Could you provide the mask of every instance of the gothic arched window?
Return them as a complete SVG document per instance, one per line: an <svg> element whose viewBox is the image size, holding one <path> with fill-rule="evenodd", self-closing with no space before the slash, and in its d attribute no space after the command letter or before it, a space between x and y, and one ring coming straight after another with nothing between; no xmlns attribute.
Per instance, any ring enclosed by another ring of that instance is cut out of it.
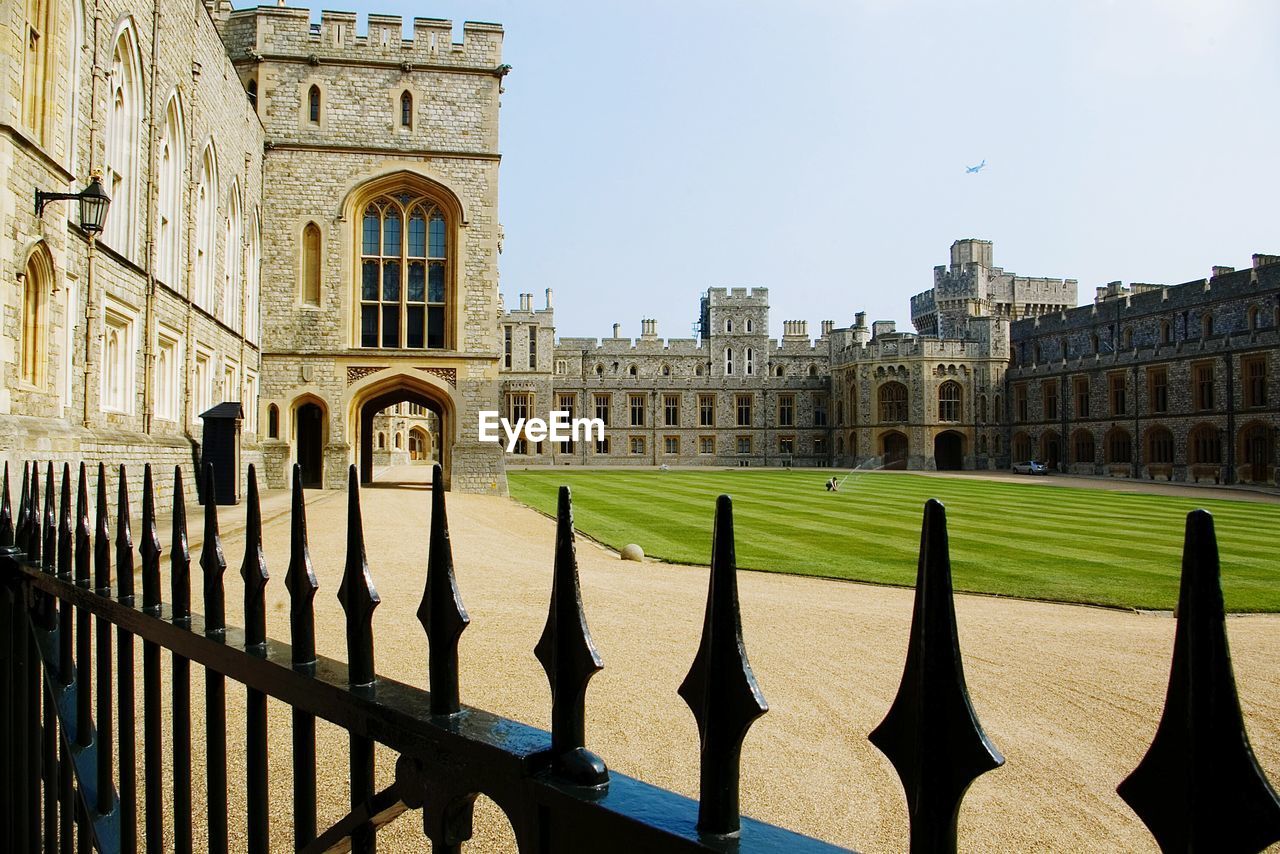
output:
<svg viewBox="0 0 1280 854"><path fill-rule="evenodd" d="M961 421L962 407L961 403L962 395L961 385L953 381L948 381L941 385L938 392L939 406L939 421L956 422Z"/></svg>
<svg viewBox="0 0 1280 854"><path fill-rule="evenodd" d="M439 349L447 346L446 306L449 277L449 243L446 217L443 209L429 199L400 194L395 197L381 196L366 205L362 220L360 302L360 347Z"/></svg>
<svg viewBox="0 0 1280 854"><path fill-rule="evenodd" d="M127 257L134 258L141 148L138 135L142 124L141 72L132 25L126 25L116 40L112 56L109 77L107 116L105 135L105 164L103 184L111 200L111 214L107 219L102 237L108 245Z"/></svg>
<svg viewBox="0 0 1280 854"><path fill-rule="evenodd" d="M878 393L880 413L880 421L885 422L904 422L908 420L908 398L906 386L898 382L888 382L881 386Z"/></svg>
<svg viewBox="0 0 1280 854"><path fill-rule="evenodd" d="M321 301L321 233L319 227L313 222L308 222L303 231L302 276L302 300L305 305L319 306Z"/></svg>
<svg viewBox="0 0 1280 854"><path fill-rule="evenodd" d="M22 87L22 122L42 144L47 143L45 131L46 92L52 78L50 43L56 19L52 12L50 0L28 0L25 24L25 52L23 62Z"/></svg>
<svg viewBox="0 0 1280 854"><path fill-rule="evenodd" d="M43 384L46 353L47 325L46 320L48 296L52 289L53 279L53 268L47 251L42 244L31 255L27 262L22 280L20 376L21 381L32 386L39 386Z"/></svg>
<svg viewBox="0 0 1280 854"><path fill-rule="evenodd" d="M308 95L308 117L310 122L318 125L320 121L321 99L321 94L318 86L312 85L309 90Z"/></svg>
<svg viewBox="0 0 1280 854"><path fill-rule="evenodd" d="M411 129L413 124L413 98L410 92L406 90L401 94L400 101L400 126L406 128Z"/></svg>
<svg viewBox="0 0 1280 854"><path fill-rule="evenodd" d="M214 147L211 142L206 148L202 157L200 175L196 191L195 209L196 213L196 248L194 302L211 311L214 305L214 253L216 245L215 225L217 208L217 165Z"/></svg>
<svg viewBox="0 0 1280 854"><path fill-rule="evenodd" d="M182 191L185 172L186 142L179 99L176 92L170 96L165 113L165 122L158 156L159 186L157 216L158 259L157 274L162 281L176 288L180 283L183 235L182 214Z"/></svg>
<svg viewBox="0 0 1280 854"><path fill-rule="evenodd" d="M241 273L242 257L242 216L239 195L239 186L237 181L233 181L228 202L228 212L224 227L224 284L222 306L222 318L224 323L235 331L240 331L242 323L243 301L243 281Z"/></svg>

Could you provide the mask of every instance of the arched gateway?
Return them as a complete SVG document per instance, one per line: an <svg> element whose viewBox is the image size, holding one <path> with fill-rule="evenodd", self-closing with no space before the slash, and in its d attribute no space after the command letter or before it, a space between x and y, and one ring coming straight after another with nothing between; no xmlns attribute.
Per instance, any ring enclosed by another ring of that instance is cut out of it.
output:
<svg viewBox="0 0 1280 854"><path fill-rule="evenodd" d="M381 377L375 376L368 385L357 387L351 396L349 422L354 428L350 440L355 449L361 483L371 483L374 478L374 451L375 439L374 418L381 412L400 403L416 404L435 414L438 427L437 446L446 488L450 487L452 479L453 445L456 439L457 408L452 393L433 376L414 371Z"/></svg>

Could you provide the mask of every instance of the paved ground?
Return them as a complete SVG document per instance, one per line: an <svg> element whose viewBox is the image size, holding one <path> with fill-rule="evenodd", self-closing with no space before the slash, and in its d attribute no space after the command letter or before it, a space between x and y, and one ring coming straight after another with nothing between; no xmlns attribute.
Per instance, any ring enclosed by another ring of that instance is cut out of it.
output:
<svg viewBox="0 0 1280 854"><path fill-rule="evenodd" d="M1156 851L1145 829L1114 793L1114 787L1143 756L1163 704L1174 626L1172 618L1087 608L961 595L956 607L968 681L978 716L1009 763L973 784L960 816L960 848L969 851ZM906 850L905 798L890 765L864 738L887 711L901 677L912 591L765 573L742 573L739 582L747 651L771 709L751 730L743 750L743 812L865 852ZM675 692L696 651L706 592L705 568L620 562L611 552L580 539L578 550L587 618L606 667L588 690L588 743L615 769L696 797L697 747L694 720ZM460 644L463 701L539 726L549 727L549 689L532 652L545 620L553 547L554 523L504 498L450 494L449 511L458 582L472 621ZM424 580L430 494L419 483L362 492L368 560L383 603L374 618L378 672L426 687L426 642L415 616ZM1228 619L1236 675L1255 753L1274 784L1280 772L1280 615L1256 615ZM336 600L345 534L345 493L308 493L311 549L321 587L316 600L320 654L345 659L341 609ZM288 638L288 609L283 587L288 542L287 495L275 493L263 501L269 571L268 634ZM289 710L272 704L272 850L290 847ZM346 812L346 741L343 733L321 724L322 826ZM243 614L238 584L243 507L224 509L229 618ZM471 851L513 851L509 830L495 806L482 800ZM422 850L419 821L405 815L381 837L383 851ZM423 480L426 468L388 472L382 480ZM229 687L234 734L244 693ZM393 756L379 755L379 775L389 782ZM242 780L242 757L231 756L231 779ZM192 697L203 696L202 677L195 675ZM199 547L197 516L192 516L193 550ZM232 805L233 824L243 813L243 801ZM197 767L196 803L204 796Z"/></svg>

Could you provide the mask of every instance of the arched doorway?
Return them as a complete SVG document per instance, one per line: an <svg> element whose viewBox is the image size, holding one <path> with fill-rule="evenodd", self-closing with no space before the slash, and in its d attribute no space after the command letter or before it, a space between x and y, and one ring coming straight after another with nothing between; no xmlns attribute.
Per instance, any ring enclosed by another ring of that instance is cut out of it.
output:
<svg viewBox="0 0 1280 854"><path fill-rule="evenodd" d="M401 467L418 459L430 460L432 448L437 449L436 459L443 466L446 486L450 481L453 407L448 392L414 376L402 374L385 379L357 392L352 403L352 415L358 431L354 441L357 451L357 463L362 484L374 483L376 473L380 484L392 481L422 483L426 475ZM399 456L384 450L379 458L374 449L375 437L383 429L389 431L387 446L393 446L398 439ZM375 461L378 466L392 464L390 471L375 472Z"/></svg>
<svg viewBox="0 0 1280 854"><path fill-rule="evenodd" d="M934 457L937 470L959 470L963 469L964 445L964 438L962 434L956 431L949 430L938 434L935 438Z"/></svg>
<svg viewBox="0 0 1280 854"><path fill-rule="evenodd" d="M1256 422L1245 426L1240 432L1239 452L1242 480L1254 483L1270 483L1272 474L1272 462L1274 455L1274 431L1264 423Z"/></svg>
<svg viewBox="0 0 1280 854"><path fill-rule="evenodd" d="M324 408L314 402L305 402L294 409L295 445L297 452L297 461L300 467L302 484L305 488L323 488L324 447L326 443L326 421Z"/></svg>
<svg viewBox="0 0 1280 854"><path fill-rule="evenodd" d="M909 452L909 441L906 435L896 430L882 435L882 468L886 469L903 470L907 469L907 460Z"/></svg>
<svg viewBox="0 0 1280 854"><path fill-rule="evenodd" d="M1042 435L1040 441L1040 460L1051 470L1057 471L1061 468L1062 452L1059 434L1055 431L1049 430Z"/></svg>

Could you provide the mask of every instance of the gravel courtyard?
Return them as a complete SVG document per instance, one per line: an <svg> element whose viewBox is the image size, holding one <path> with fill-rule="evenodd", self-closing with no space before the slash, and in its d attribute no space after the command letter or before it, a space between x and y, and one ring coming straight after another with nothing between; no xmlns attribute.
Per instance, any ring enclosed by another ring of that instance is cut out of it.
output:
<svg viewBox="0 0 1280 854"><path fill-rule="evenodd" d="M960 846L969 851L1157 851L1153 842L1113 789L1145 753L1163 704L1174 626L1171 617L963 595L956 606L969 687L979 718L1008 763L973 784L960 815ZM749 815L866 852L906 850L906 799L888 761L865 738L889 707L901 678L913 592L804 577L742 572L739 579L746 647L771 711L756 723L744 744L742 809ZM613 553L579 538L578 552L587 619L606 666L588 689L587 743L615 770L697 797L697 745L694 719L676 692L697 648L706 592L706 568L621 562ZM472 621L460 644L462 702L547 728L551 696L532 650L543 628L550 586L554 522L505 498L450 494L449 514L458 582ZM419 482L369 487L362 494L368 561L383 603L374 616L378 673L426 687L426 641L415 616L425 575L430 493ZM1280 615L1231 617L1228 622L1237 681L1255 753L1274 785L1280 775ZM316 600L320 654L345 659L341 609L337 601L345 536L345 491L307 493L311 550L320 587ZM264 530L269 570L268 634L287 641L288 495L275 492L264 500ZM272 850L291 848L289 709L271 704ZM321 828L346 813L346 734L322 723L317 727L321 760ZM222 508L230 622L243 621L238 571L242 552L243 507ZM495 806L481 799L471 851L514 851L509 828ZM382 851L425 850L417 815L405 815L380 835ZM243 824L242 757L230 757L232 834ZM201 711L196 706L196 816L203 813ZM229 685L231 744L242 726L243 689ZM390 781L394 756L379 754L380 784ZM199 553L199 515L191 516L193 558ZM427 468L390 472L400 479L423 479ZM203 696L202 674L194 667L193 700Z"/></svg>

